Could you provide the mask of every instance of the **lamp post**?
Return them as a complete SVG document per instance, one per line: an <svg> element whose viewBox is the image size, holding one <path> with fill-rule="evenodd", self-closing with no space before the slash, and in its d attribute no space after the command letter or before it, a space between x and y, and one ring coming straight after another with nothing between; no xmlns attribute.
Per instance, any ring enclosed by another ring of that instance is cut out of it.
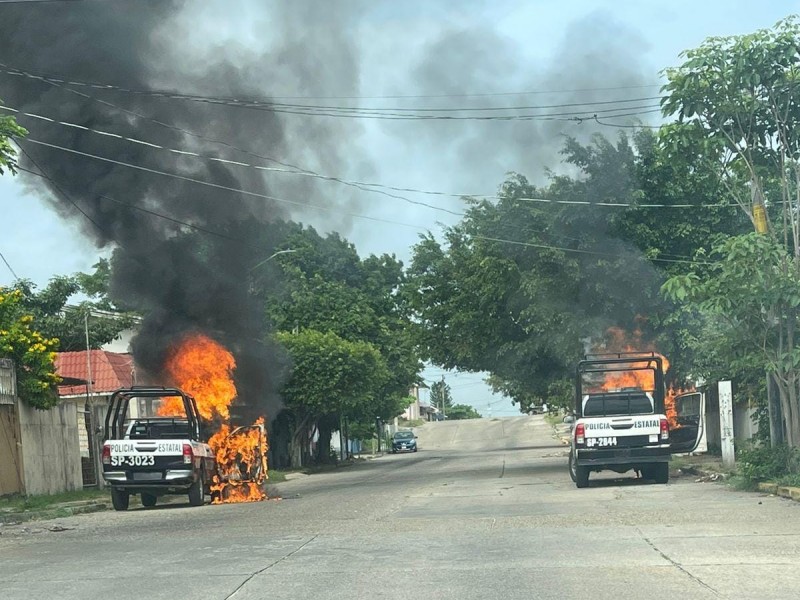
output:
<svg viewBox="0 0 800 600"><path fill-rule="evenodd" d="M284 249L286 250L281 250L274 253L272 255L261 261L250 269L250 272L252 272L275 257L281 254L291 253L295 253L297 250L289 249Z"/></svg>

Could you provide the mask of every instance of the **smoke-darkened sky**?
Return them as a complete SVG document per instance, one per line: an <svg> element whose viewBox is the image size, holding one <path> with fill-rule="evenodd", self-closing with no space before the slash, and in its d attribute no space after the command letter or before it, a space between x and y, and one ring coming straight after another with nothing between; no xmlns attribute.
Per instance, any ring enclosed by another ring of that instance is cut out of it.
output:
<svg viewBox="0 0 800 600"><path fill-rule="evenodd" d="M769 25L800 8L797 2L771 2L754 13L750 1L656 2L566 0L562 2L471 1L467 2L241 2L235 11L225 0L144 0L134 3L113 1L0 6L0 63L21 69L140 90L160 89L233 98L277 98L279 102L389 109L552 105L656 96L660 69L678 62L678 53L708 36L741 33ZM156 312L171 303L194 309L186 324L239 331L249 328L247 298L237 284L246 250L219 237L208 242L215 259L198 261L172 241L179 225L130 208L131 203L197 226L229 231L234 238L241 225L289 217L350 238L362 254L392 252L406 260L419 232L459 218L452 214L320 178L264 171L192 157L32 119L19 118L34 139L255 193L247 196L28 144L25 149L71 199L27 175L0 178L0 201L5 231L0 250L18 275L42 284L53 275L89 269L111 240L127 249L117 292L134 295L143 284L142 300ZM453 193L493 194L507 172L518 171L542 183L546 169L559 169L558 150L566 134L586 138L596 130L615 136L617 130L588 121L376 120L280 113L76 87L91 99L40 81L0 74L0 97L8 106L176 149L265 166L280 167L272 159L339 178ZM474 375L453 382L457 400L469 400L482 411L491 399ZM202 278L215 281L219 302L192 303L199 290L188 283ZM404 192L397 194L458 212L459 199ZM473 96L518 91L537 92L526 95ZM11 273L0 269L0 285L12 282ZM654 115L640 115L644 122L657 122Z"/></svg>

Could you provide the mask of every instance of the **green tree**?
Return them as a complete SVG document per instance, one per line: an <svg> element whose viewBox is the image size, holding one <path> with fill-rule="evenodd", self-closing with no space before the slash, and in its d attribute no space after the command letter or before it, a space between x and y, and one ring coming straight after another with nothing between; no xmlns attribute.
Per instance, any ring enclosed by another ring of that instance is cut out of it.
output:
<svg viewBox="0 0 800 600"><path fill-rule="evenodd" d="M0 175L4 174L7 169L12 175L17 173L17 167L16 152L11 144L11 140L16 137L24 137L28 132L22 127L18 125L13 116L0 116Z"/></svg>
<svg viewBox="0 0 800 600"><path fill-rule="evenodd" d="M25 280L16 281L14 288L21 293L21 304L33 317L34 326L46 337L58 339L58 351L86 350L86 316L90 314L89 343L91 348L100 348L118 337L121 332L133 326L136 317L133 313L120 311L109 299L107 294L110 271L108 262L104 259L96 263L94 274L78 273L71 276L56 276L40 292L32 282ZM70 300L80 294L90 298L71 305Z"/></svg>
<svg viewBox="0 0 800 600"><path fill-rule="evenodd" d="M450 385L443 381L436 381L431 385L429 397L430 404L441 411L443 410L447 413L453 405L451 390Z"/></svg>
<svg viewBox="0 0 800 600"><path fill-rule="evenodd" d="M797 43L800 32L797 17L790 17L767 29L743 36L709 38L697 48L684 52L685 63L666 72L664 112L679 119L663 136L674 152L696 159L698 163L715 169L729 200L736 203L759 231L763 229L757 213L765 207L770 240L758 240L749 236L717 244L716 253L723 262L705 272L696 270L684 277L676 276L665 289L672 299L709 311L711 319L741 323L741 329L719 340L718 355L738 357L737 364L742 360L741 347L754 348L742 336L758 341L759 347L749 358L768 371L778 384L787 442L800 445L800 425L798 421L800 380L796 330L797 308L791 290L800 275L800 105L797 101L800 60ZM731 297L723 298L719 292L727 287ZM775 287L765 293L764 283ZM741 278L745 274L753 279L749 282ZM732 277L728 284L722 278L726 276Z"/></svg>
<svg viewBox="0 0 800 600"><path fill-rule="evenodd" d="M320 434L317 460L326 461L331 439L331 433L338 425L340 418L358 418L366 412L372 400L378 394L389 378L389 371L383 358L377 349L365 341L354 342L345 340L333 332L322 332L305 328L296 333L280 332L276 334L277 341L286 348L291 359L291 373L281 391L287 406L294 414L295 428L293 436L293 466L303 464L302 449L307 447L307 434L310 425L317 425Z"/></svg>
<svg viewBox="0 0 800 600"><path fill-rule="evenodd" d="M45 337L33 328L33 317L24 310L22 294L19 290L0 288L0 357L13 359L16 370L17 388L19 397L31 406L38 409L47 409L57 405L58 399L56 387L59 379L55 372L55 354L54 350L57 345L57 340Z"/></svg>
<svg viewBox="0 0 800 600"><path fill-rule="evenodd" d="M404 280L403 265L394 256L386 255L360 258L352 244L335 234L323 237L312 229L293 224L281 245L293 252L275 256L272 266L278 266L269 281L254 280L256 293L262 294L265 302L267 320L271 328L280 331L295 331L305 328L334 333L343 339L354 342L368 342L379 351L389 370L389 376L362 415L352 417L367 424L374 422L375 417L390 419L403 411L408 404L409 389L417 382L422 367L415 344L414 326L398 291ZM277 294L268 292L276 287L280 290ZM276 277L280 285L274 285Z"/></svg>
<svg viewBox="0 0 800 600"><path fill-rule="evenodd" d="M800 411L797 370L800 365L800 345L797 340L798 333L798 309L800 305L800 276L793 270L786 271L786 253L784 247L767 236L752 233L748 235L732 237L721 242L715 247L712 257L719 259L701 274L692 272L671 278L664 286L664 292L673 299L693 303L714 317L718 333L717 345L732 370L749 369L753 364L765 366L779 387L784 418L786 422L786 441L791 445L800 445Z"/></svg>
<svg viewBox="0 0 800 600"><path fill-rule="evenodd" d="M453 404L447 411L447 420L457 420L476 419L481 418L481 414L471 406L463 404Z"/></svg>

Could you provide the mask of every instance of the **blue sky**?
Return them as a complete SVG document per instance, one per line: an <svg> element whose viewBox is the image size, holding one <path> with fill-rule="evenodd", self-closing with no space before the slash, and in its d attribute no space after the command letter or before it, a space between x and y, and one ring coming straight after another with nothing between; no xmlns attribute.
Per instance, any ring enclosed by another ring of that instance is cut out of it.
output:
<svg viewBox="0 0 800 600"><path fill-rule="evenodd" d="M615 0L592 2L576 0L512 2L503 0L490 2L374 2L362 4L364 11L344 23L357 51L359 96L468 92L500 92L601 87L603 82L628 81L643 85L659 84L659 70L679 62L679 52L697 45L708 36L739 34L770 26L781 18L800 10L800 2L778 1L649 1ZM505 129L452 129L366 122L350 146L351 155L334 175L365 178L387 184L458 193L493 193L507 171L521 171L535 181L542 181L546 168L559 169L557 150L562 134L587 135L592 131L564 127L564 131ZM61 217L41 193L26 188L21 178L0 177L0 211L2 226L0 250L17 275L43 285L53 275L89 269L103 252L83 237L75 220ZM458 217L379 196L342 196L348 213L394 221L398 224L380 224L358 217L343 217L334 222L322 214L310 212L293 215L325 231L338 230L353 242L362 254L390 252L407 261L418 234L428 228L438 232L437 223L452 224ZM245 11L227 11L228 3L216 0L188 14L182 22L190 45L199 51L215 51L221 46L246 50L262 43L269 20L260 2L244 2ZM478 374L447 374L457 402L469 402L485 414L491 402L493 415L517 414L509 401L491 395ZM291 78L283 78L277 91L265 82L263 94L292 95ZM0 264L0 285L8 285L14 279L5 265ZM363 100L361 105L398 105L406 100ZM333 184L325 200L335 203L342 189ZM459 47L475 53L474 60L459 61ZM559 101L564 95L537 95L536 101ZM431 382L439 378L442 370L433 368L424 375ZM442 205L458 209L458 199L444 200ZM658 93L655 87L637 93ZM332 87L329 96L341 93Z"/></svg>

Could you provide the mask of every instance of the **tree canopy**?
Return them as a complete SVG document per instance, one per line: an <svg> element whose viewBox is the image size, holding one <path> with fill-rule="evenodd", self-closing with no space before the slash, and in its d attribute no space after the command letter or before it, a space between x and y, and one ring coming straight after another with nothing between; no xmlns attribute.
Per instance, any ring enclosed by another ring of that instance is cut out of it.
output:
<svg viewBox="0 0 800 600"><path fill-rule="evenodd" d="M20 293L20 303L33 318L34 325L45 337L57 339L57 351L86 350L86 316L90 314L89 347L97 349L118 338L119 334L132 326L136 318L133 313L120 311L108 297L109 263L104 259L94 265L95 270L92 274L80 273L69 276L57 276L52 278L44 288L38 291L35 285L27 280L18 280L13 287ZM81 294L88 298L72 305L69 301Z"/></svg>
<svg viewBox="0 0 800 600"><path fill-rule="evenodd" d="M17 384L17 392L20 398L34 408L45 409L55 406L58 400L56 389L59 379L55 372L55 351L58 341L43 335L33 327L34 317L26 312L22 303L23 297L19 290L0 288L0 357L13 359L15 365Z"/></svg>
<svg viewBox="0 0 800 600"><path fill-rule="evenodd" d="M17 165L16 152L11 144L11 140L16 137L24 137L28 133L26 129L18 125L13 116L0 116L0 175L2 175L7 171L14 175L17 171Z"/></svg>

